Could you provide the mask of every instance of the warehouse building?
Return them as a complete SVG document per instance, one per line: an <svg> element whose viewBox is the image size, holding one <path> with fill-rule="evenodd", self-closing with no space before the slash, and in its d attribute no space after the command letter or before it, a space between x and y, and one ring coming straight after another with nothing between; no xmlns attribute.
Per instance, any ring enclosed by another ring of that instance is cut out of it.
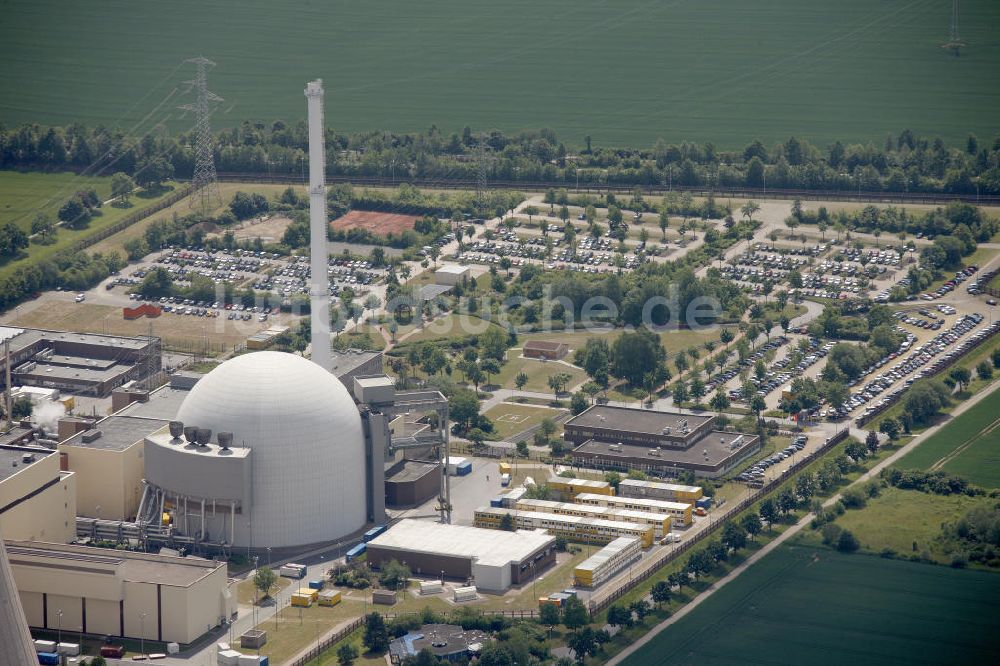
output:
<svg viewBox="0 0 1000 666"><path fill-rule="evenodd" d="M386 471L385 488L386 506L393 508L412 507L423 503L440 494L442 474L441 464L436 462L404 459L392 464Z"/></svg>
<svg viewBox="0 0 1000 666"><path fill-rule="evenodd" d="M185 558L60 544L8 540L7 549L13 574L29 626L41 629L60 629L100 635L121 636L187 644L230 617L236 609L236 597L229 591L226 563L190 557Z"/></svg>
<svg viewBox="0 0 1000 666"><path fill-rule="evenodd" d="M469 580L479 589L494 592L501 592L528 579L555 562L555 538L539 531L532 530L511 532L408 519L404 519L367 544L367 559L372 566L379 567L393 560L404 563L417 575L443 576L464 581Z"/></svg>
<svg viewBox="0 0 1000 666"><path fill-rule="evenodd" d="M74 539L76 534L75 524L77 504L76 495L76 477L72 472L61 470L58 453L44 448L24 446L0 446L0 530L6 538L11 539L68 542Z"/></svg>
<svg viewBox="0 0 1000 666"><path fill-rule="evenodd" d="M159 338L146 336L130 337L6 327L0 327L0 341L9 340L12 384L49 388L102 397L109 395L116 388L131 381L142 379L160 372L162 361L161 343ZM0 386L4 386L6 358L0 353Z"/></svg>
<svg viewBox="0 0 1000 666"><path fill-rule="evenodd" d="M379 351L368 351L353 349L348 349L343 351L331 350L332 372L345 386L350 387L354 377L379 375L383 373L383 354Z"/></svg>
<svg viewBox="0 0 1000 666"><path fill-rule="evenodd" d="M599 586L618 572L637 561L641 556L641 543L639 539L627 537L618 537L596 553L578 565L574 570L574 584L583 587L593 588Z"/></svg>
<svg viewBox="0 0 1000 666"><path fill-rule="evenodd" d="M644 547L652 547L655 531L653 526L634 523L542 512L524 512L516 509L497 507L481 507L474 512L474 524L478 527L499 529L505 516L510 516L516 529L540 529L575 542L598 544L605 544L621 536L626 536L640 539Z"/></svg>
<svg viewBox="0 0 1000 666"><path fill-rule="evenodd" d="M612 521L636 523L653 527L657 536L669 532L672 521L672 516L649 512L643 510L595 504L571 503L532 499L519 499L514 506L520 511L528 511L545 512L562 515L596 518Z"/></svg>
<svg viewBox="0 0 1000 666"><path fill-rule="evenodd" d="M690 525L692 521L692 505L688 503L641 498L637 498L581 493L576 498L577 504L598 507L609 507L623 510L643 512L661 516L669 516L674 525L681 527Z"/></svg>
<svg viewBox="0 0 1000 666"><path fill-rule="evenodd" d="M717 477L731 470L748 457L760 451L762 443L758 436L716 430L716 417L662 412L650 410L596 405L567 421L564 428L564 438L574 447L571 454L574 463L582 466L610 470L637 470L657 476L675 477L686 471L691 471L700 476Z"/></svg>
<svg viewBox="0 0 1000 666"><path fill-rule="evenodd" d="M619 496L638 498L645 498L678 502L694 503L703 496L703 489L699 486L682 485L635 479L623 479L619 484L617 490Z"/></svg>

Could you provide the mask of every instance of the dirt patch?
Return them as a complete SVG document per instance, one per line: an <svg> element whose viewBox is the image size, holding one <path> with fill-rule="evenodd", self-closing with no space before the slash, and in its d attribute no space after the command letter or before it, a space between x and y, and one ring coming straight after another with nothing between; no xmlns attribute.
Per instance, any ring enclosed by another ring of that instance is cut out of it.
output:
<svg viewBox="0 0 1000 666"><path fill-rule="evenodd" d="M415 216L372 211L365 211L353 210L331 223L331 227L337 231L345 231L358 228L364 229L377 236L387 236L391 234L399 235L405 231L413 229L416 222L419 218Z"/></svg>
<svg viewBox="0 0 1000 666"><path fill-rule="evenodd" d="M220 237L227 231L232 231L237 241L261 239L263 243L277 243L281 241L285 231L292 222L291 218L281 215L275 215L262 219L247 220L236 225L224 228L220 227L215 228L209 237Z"/></svg>

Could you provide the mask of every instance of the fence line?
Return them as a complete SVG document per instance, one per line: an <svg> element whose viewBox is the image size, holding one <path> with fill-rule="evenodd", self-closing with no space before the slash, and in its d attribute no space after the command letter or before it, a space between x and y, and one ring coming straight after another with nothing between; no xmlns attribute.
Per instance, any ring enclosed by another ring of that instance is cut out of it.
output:
<svg viewBox="0 0 1000 666"><path fill-rule="evenodd" d="M790 476L812 462L828 450L848 437L849 429L845 428L826 440L811 456L805 457L792 464L781 477L770 480L750 495L734 505L729 505L724 514L717 519L713 517L711 524L694 538L667 552L634 577L598 601L591 600L588 606L591 615L598 613L654 575L665 565L691 550L724 525L729 517L747 509L779 486L785 483Z"/></svg>
<svg viewBox="0 0 1000 666"><path fill-rule="evenodd" d="M186 185L168 195L156 203L129 214L114 224L101 230L76 241L67 247L65 251L72 253L83 250L107 238L176 203L186 197L191 192L191 187Z"/></svg>

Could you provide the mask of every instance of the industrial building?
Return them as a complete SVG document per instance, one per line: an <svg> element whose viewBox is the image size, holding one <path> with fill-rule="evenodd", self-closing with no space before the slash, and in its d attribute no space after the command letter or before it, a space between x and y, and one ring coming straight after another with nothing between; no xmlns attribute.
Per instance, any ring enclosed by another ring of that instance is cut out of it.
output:
<svg viewBox="0 0 1000 666"><path fill-rule="evenodd" d="M471 275L471 267L455 264L446 264L437 269L434 274L434 284L441 285L453 286L460 283Z"/></svg>
<svg viewBox="0 0 1000 666"><path fill-rule="evenodd" d="M64 419L65 422L74 424L79 431L63 439L58 446L64 468L76 474L78 515L117 521L131 520L137 515L141 498L142 481L145 474L144 455L145 439L158 432L166 432L169 421L135 416L113 415L97 422L80 418Z"/></svg>
<svg viewBox="0 0 1000 666"><path fill-rule="evenodd" d="M61 470L59 453L44 448L24 446L0 446L0 532L10 539L67 542L75 538L76 532L75 526L77 502L76 476L71 472Z"/></svg>
<svg viewBox="0 0 1000 666"><path fill-rule="evenodd" d="M133 380L139 380L155 374L161 370L162 354L160 338L146 336L128 337L22 328L0 327L0 342L6 342L9 347L12 384L57 389L81 394L105 397L114 389ZM6 387L6 357L0 353L0 386Z"/></svg>
<svg viewBox="0 0 1000 666"><path fill-rule="evenodd" d="M366 351L354 349L348 349L344 351L332 350L332 373L346 386L350 387L354 377L372 376L383 374L383 354L379 351Z"/></svg>
<svg viewBox="0 0 1000 666"><path fill-rule="evenodd" d="M578 494L583 493L610 495L614 495L614 489L609 482L595 480L559 477L552 477L545 483L549 490L557 493L566 501L572 502Z"/></svg>
<svg viewBox="0 0 1000 666"><path fill-rule="evenodd" d="M10 564L28 624L39 629L60 629L91 634L121 636L187 644L230 617L236 609L236 597L229 590L226 563L198 558L167 556L61 544L21 541L7 541Z"/></svg>
<svg viewBox="0 0 1000 666"><path fill-rule="evenodd" d="M571 453L574 464L600 469L619 470L637 470L658 476L675 477L685 471L691 471L700 476L718 477L761 449L761 439L754 435L715 430L716 416L692 415L604 405L594 405L565 423L564 438L574 447Z"/></svg>
<svg viewBox="0 0 1000 666"><path fill-rule="evenodd" d="M512 532L409 519L404 519L379 536L367 543L367 559L372 566L378 567L392 560L404 563L418 575L444 576L464 581L469 580L480 590L501 592L528 579L555 562L555 538L540 531L528 530Z"/></svg>
<svg viewBox="0 0 1000 666"><path fill-rule="evenodd" d="M611 521L636 523L642 525L651 525L658 536L670 531L672 516L627 508L619 508L605 505L561 502L545 500L529 499L520 499L515 503L515 508L520 511L533 512L546 512L561 515L595 518Z"/></svg>
<svg viewBox="0 0 1000 666"><path fill-rule="evenodd" d="M543 529L556 536L561 536L571 541L595 544L604 544L622 536L639 538L644 547L651 547L654 539L654 527L649 525L543 512L525 512L515 509L499 507L481 507L474 512L474 524L478 527L499 529L505 516L511 516L515 529Z"/></svg>
<svg viewBox="0 0 1000 666"><path fill-rule="evenodd" d="M643 498L692 503L703 497L703 489L699 486L682 485L645 480L629 479L623 479L618 485L617 489L618 495L624 497Z"/></svg>
<svg viewBox="0 0 1000 666"><path fill-rule="evenodd" d="M394 508L402 508L415 506L423 503L440 494L442 474L441 464L431 461L424 461L403 459L395 463L386 471L385 488L386 506Z"/></svg>
<svg viewBox="0 0 1000 666"><path fill-rule="evenodd" d="M429 650L436 659L446 661L458 661L465 663L480 652L489 635L481 631L472 629L468 630L456 625L428 624L395 639L389 644L389 658L391 664L399 664L408 657L414 657L424 650Z"/></svg>
<svg viewBox="0 0 1000 666"><path fill-rule="evenodd" d="M595 507L608 507L622 510L643 512L659 516L668 516L674 525L681 527L689 526L692 521L692 505L688 503L649 499L582 493L577 495L576 500L579 505L585 505Z"/></svg>
<svg viewBox="0 0 1000 666"><path fill-rule="evenodd" d="M638 560L641 556L641 543L639 539L627 537L619 537L608 544L596 553L578 565L574 570L574 584L583 587L593 588L600 585L621 570Z"/></svg>

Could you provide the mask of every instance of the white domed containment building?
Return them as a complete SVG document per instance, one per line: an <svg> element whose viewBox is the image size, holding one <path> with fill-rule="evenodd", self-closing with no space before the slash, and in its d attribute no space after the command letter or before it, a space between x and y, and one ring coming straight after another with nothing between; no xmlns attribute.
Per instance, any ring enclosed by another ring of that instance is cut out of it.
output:
<svg viewBox="0 0 1000 666"><path fill-rule="evenodd" d="M169 432L146 438L146 496L142 504L151 523L168 511L177 530L201 541L222 542L238 547L281 548L333 541L363 528L368 517L366 446L360 410L341 381L312 362L295 355L270 351L242 355L223 363L199 381L184 400Z"/></svg>

